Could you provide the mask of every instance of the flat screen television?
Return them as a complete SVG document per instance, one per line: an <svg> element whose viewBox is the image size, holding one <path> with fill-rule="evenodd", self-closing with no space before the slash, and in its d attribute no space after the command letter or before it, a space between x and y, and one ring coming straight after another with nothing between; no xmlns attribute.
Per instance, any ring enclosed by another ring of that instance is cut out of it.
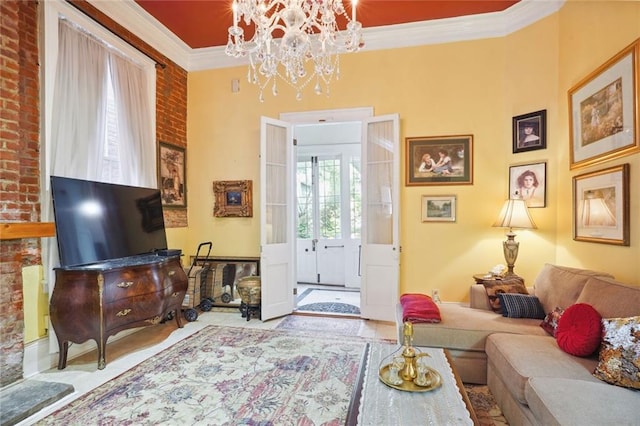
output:
<svg viewBox="0 0 640 426"><path fill-rule="evenodd" d="M98 182L64 177L52 176L51 183L57 241L61 266L75 266L152 253L167 248L160 190L156 189Z"/></svg>

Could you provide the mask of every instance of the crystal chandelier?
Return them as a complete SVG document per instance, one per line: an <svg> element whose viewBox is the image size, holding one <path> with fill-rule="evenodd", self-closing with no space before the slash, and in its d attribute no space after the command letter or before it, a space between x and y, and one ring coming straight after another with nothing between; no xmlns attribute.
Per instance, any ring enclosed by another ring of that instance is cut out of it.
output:
<svg viewBox="0 0 640 426"><path fill-rule="evenodd" d="M280 79L294 88L299 101L302 97L302 92L311 82L315 81L314 90L316 94L329 93L329 84L334 76L339 80L339 53L358 51L364 44L361 37L362 26L356 19L356 0L351 0L352 12L350 18L346 12L342 0L234 0L232 8L233 12L233 24L228 31L229 35L225 53L230 56L237 57L248 56L249 62L248 77L249 82L257 85L260 90L260 102L264 101L263 92L270 82L273 95L278 94L277 80ZM346 30L339 30L336 18L339 14L345 17L347 23ZM245 28L254 28L255 32L250 40L245 40L245 29L239 25L243 22Z"/></svg>

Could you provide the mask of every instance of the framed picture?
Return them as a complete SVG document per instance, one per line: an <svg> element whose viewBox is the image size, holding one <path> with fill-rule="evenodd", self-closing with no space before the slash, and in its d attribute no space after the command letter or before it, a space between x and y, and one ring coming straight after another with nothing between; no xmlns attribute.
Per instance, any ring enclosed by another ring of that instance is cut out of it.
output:
<svg viewBox="0 0 640 426"><path fill-rule="evenodd" d="M443 195L439 196L423 195L422 198L422 222L456 222L456 195Z"/></svg>
<svg viewBox="0 0 640 426"><path fill-rule="evenodd" d="M630 241L629 216L630 212L629 171L629 163L606 169L588 173L573 177L574 240L628 246Z"/></svg>
<svg viewBox="0 0 640 426"><path fill-rule="evenodd" d="M162 207L177 207L182 208L187 207L186 180L186 152L184 148L161 142L159 144L158 165L159 181L162 198Z"/></svg>
<svg viewBox="0 0 640 426"><path fill-rule="evenodd" d="M513 138L513 153L517 153L542 149L546 149L547 145L546 136L546 110L542 110L518 116L512 118Z"/></svg>
<svg viewBox="0 0 640 426"><path fill-rule="evenodd" d="M638 93L640 86L638 75L640 64L639 54L640 38L605 63L569 90L570 164L571 169L595 164L640 151L639 137L640 127L640 119L638 115Z"/></svg>
<svg viewBox="0 0 640 426"><path fill-rule="evenodd" d="M509 167L509 198L514 199L523 199L529 208L535 208L546 207L546 162L533 163L520 165L514 165Z"/></svg>
<svg viewBox="0 0 640 426"><path fill-rule="evenodd" d="M214 217L253 217L252 200L252 180L240 180L238 181L213 181L213 187L215 199Z"/></svg>
<svg viewBox="0 0 640 426"><path fill-rule="evenodd" d="M420 137L406 138L406 186L431 185L460 185L473 183L473 135L459 135L457 136Z"/></svg>

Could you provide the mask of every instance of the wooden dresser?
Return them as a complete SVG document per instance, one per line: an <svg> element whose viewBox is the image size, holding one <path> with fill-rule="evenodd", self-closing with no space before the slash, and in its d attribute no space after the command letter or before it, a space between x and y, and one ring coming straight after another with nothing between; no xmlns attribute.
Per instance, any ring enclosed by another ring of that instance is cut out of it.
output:
<svg viewBox="0 0 640 426"><path fill-rule="evenodd" d="M104 369L106 364L105 355L106 344L109 337L123 330L148 325L159 324L170 312L174 314L178 327L182 327L180 310L188 285L188 279L182 267L179 256L166 257L150 254L107 261L95 264L56 268L56 281L50 304L50 319L56 333L60 350L58 368L63 370L66 366L69 343L82 343L93 338L98 346L98 369Z"/></svg>

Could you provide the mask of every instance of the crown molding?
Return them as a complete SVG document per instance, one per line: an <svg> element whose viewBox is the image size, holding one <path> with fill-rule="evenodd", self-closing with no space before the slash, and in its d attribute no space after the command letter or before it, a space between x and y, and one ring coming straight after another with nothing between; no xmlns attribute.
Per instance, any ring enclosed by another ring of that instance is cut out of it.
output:
<svg viewBox="0 0 640 426"><path fill-rule="evenodd" d="M521 29L558 11L566 0L522 0L504 11L484 14L379 27L363 28L364 45L363 51L369 51L490 38L502 37ZM248 64L247 58L236 59L226 55L224 46L194 49L189 47L140 6L132 0L118 1L88 0L91 4L135 34L157 50L187 71L193 71L240 66Z"/></svg>

